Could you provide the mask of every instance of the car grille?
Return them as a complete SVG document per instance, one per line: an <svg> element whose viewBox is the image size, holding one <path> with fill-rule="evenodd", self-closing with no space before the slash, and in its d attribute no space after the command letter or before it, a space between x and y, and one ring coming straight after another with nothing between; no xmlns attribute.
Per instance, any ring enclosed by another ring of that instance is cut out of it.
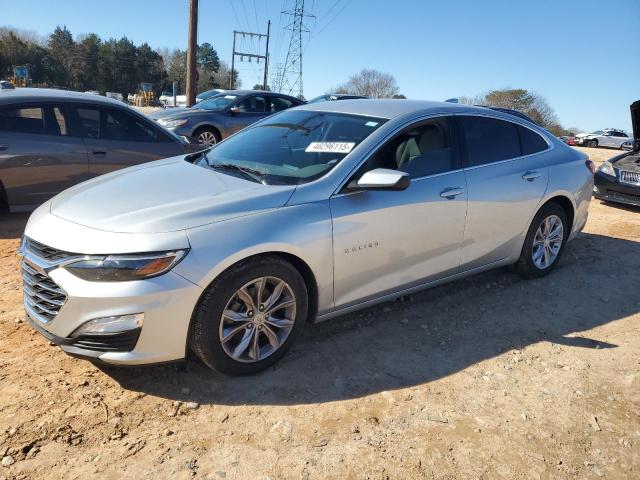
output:
<svg viewBox="0 0 640 480"><path fill-rule="evenodd" d="M640 186L640 173L622 170L620 170L620 182Z"/></svg>
<svg viewBox="0 0 640 480"><path fill-rule="evenodd" d="M607 190L607 196L617 200L635 205L640 205L640 195L629 194L611 190Z"/></svg>
<svg viewBox="0 0 640 480"><path fill-rule="evenodd" d="M44 245L29 238L25 237L24 242L24 248L41 258L51 262L63 260L78 255L78 254L60 250Z"/></svg>
<svg viewBox="0 0 640 480"><path fill-rule="evenodd" d="M66 300L67 296L65 292L47 275L39 272L23 260L22 267L23 287L25 308L27 312L43 323L47 323L53 320Z"/></svg>

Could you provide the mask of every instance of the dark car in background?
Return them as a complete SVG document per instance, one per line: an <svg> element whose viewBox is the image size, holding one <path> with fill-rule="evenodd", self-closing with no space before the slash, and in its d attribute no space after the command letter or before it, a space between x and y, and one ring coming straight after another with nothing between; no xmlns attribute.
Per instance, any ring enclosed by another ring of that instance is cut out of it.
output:
<svg viewBox="0 0 640 480"><path fill-rule="evenodd" d="M302 104L302 101L290 96L266 91L246 90L231 90L202 101L189 108L169 109L152 113L148 116L178 135L192 137L202 146L210 146L255 122L273 114Z"/></svg>
<svg viewBox="0 0 640 480"><path fill-rule="evenodd" d="M63 190L92 177L133 165L192 152L199 147L159 126L122 102L94 95L50 89L24 88L0 92L0 208L15 210L30 210Z"/></svg>
<svg viewBox="0 0 640 480"><path fill-rule="evenodd" d="M328 101L334 101L352 99L366 99L370 97L358 95L344 94L324 94L326 95L321 95L310 100L305 102L310 104L314 103L318 103Z"/></svg>
<svg viewBox="0 0 640 480"><path fill-rule="evenodd" d="M632 145L631 151L614 157L604 162L597 170L594 177L594 196L600 200L636 206L640 207L640 140L640 100L635 102L630 106L633 129L633 135L636 140Z"/></svg>

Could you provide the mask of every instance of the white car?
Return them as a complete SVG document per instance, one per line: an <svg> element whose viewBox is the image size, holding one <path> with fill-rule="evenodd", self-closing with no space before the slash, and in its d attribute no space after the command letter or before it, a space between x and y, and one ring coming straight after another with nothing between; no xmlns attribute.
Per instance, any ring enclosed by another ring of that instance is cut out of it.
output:
<svg viewBox="0 0 640 480"><path fill-rule="evenodd" d="M619 129L606 129L604 130L600 130L590 133L584 133L576 135L575 140L575 144L586 146L593 148L600 147L606 147L621 148L624 143L630 140L630 138L626 133Z"/></svg>
<svg viewBox="0 0 640 480"><path fill-rule="evenodd" d="M174 99L173 95L168 92L163 92L163 94L159 97L159 101L162 106L167 107L186 107L187 103L186 99L186 95L177 95L175 101L175 106L174 103Z"/></svg>

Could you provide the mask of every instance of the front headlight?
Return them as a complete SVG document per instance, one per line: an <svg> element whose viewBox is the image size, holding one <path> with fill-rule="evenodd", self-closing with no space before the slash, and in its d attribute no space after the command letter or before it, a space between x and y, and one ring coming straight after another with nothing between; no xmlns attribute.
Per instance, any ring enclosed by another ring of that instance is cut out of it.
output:
<svg viewBox="0 0 640 480"><path fill-rule="evenodd" d="M616 177L615 169L614 168L610 161L606 161L597 169L601 172L607 175L611 176Z"/></svg>
<svg viewBox="0 0 640 480"><path fill-rule="evenodd" d="M88 281L131 281L151 278L164 274L170 270L182 260L189 250L188 249L165 252L137 254L98 256L90 255L82 259L64 266L64 268L78 277Z"/></svg>
<svg viewBox="0 0 640 480"><path fill-rule="evenodd" d="M175 128L186 124L188 121L187 119L171 120L165 120L161 119L157 121L162 125L167 128Z"/></svg>

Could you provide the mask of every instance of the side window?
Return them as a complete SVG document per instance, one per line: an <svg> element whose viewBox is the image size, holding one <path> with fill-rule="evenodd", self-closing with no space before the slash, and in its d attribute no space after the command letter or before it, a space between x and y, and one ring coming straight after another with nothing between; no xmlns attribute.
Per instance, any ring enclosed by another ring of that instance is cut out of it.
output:
<svg viewBox="0 0 640 480"><path fill-rule="evenodd" d="M411 178L418 178L446 172L459 168L459 164L453 144L450 125L450 121L446 116L422 122L396 136L373 155L359 171L358 176L374 168L385 168L399 170L410 174Z"/></svg>
<svg viewBox="0 0 640 480"><path fill-rule="evenodd" d="M248 113L264 113L270 110L267 109L268 103L268 99L262 96L250 96L240 101L237 106L241 112Z"/></svg>
<svg viewBox="0 0 640 480"><path fill-rule="evenodd" d="M517 125L510 122L486 117L472 116L461 116L459 119L463 134L463 140L466 146L467 155L470 166L477 166L521 156L520 142Z"/></svg>
<svg viewBox="0 0 640 480"><path fill-rule="evenodd" d="M0 109L0 130L19 133L42 134L47 134L45 123L45 118L44 109L41 107L26 106L24 107L11 107Z"/></svg>
<svg viewBox="0 0 640 480"><path fill-rule="evenodd" d="M118 109L103 109L103 126L101 134L101 138L108 140L142 142L153 142L157 140L158 132L153 128L145 124L144 121L128 113Z"/></svg>
<svg viewBox="0 0 640 480"><path fill-rule="evenodd" d="M543 151L547 149L548 145L546 141L538 134L530 129L522 126L518 126L522 150L522 155L527 155Z"/></svg>
<svg viewBox="0 0 640 480"><path fill-rule="evenodd" d="M271 105L270 112L278 112L295 106L291 100L285 98L279 97L271 97Z"/></svg>
<svg viewBox="0 0 640 480"><path fill-rule="evenodd" d="M99 139L101 127L100 118L100 111L98 108L86 107L78 107L76 110L81 129L81 135L88 138Z"/></svg>

